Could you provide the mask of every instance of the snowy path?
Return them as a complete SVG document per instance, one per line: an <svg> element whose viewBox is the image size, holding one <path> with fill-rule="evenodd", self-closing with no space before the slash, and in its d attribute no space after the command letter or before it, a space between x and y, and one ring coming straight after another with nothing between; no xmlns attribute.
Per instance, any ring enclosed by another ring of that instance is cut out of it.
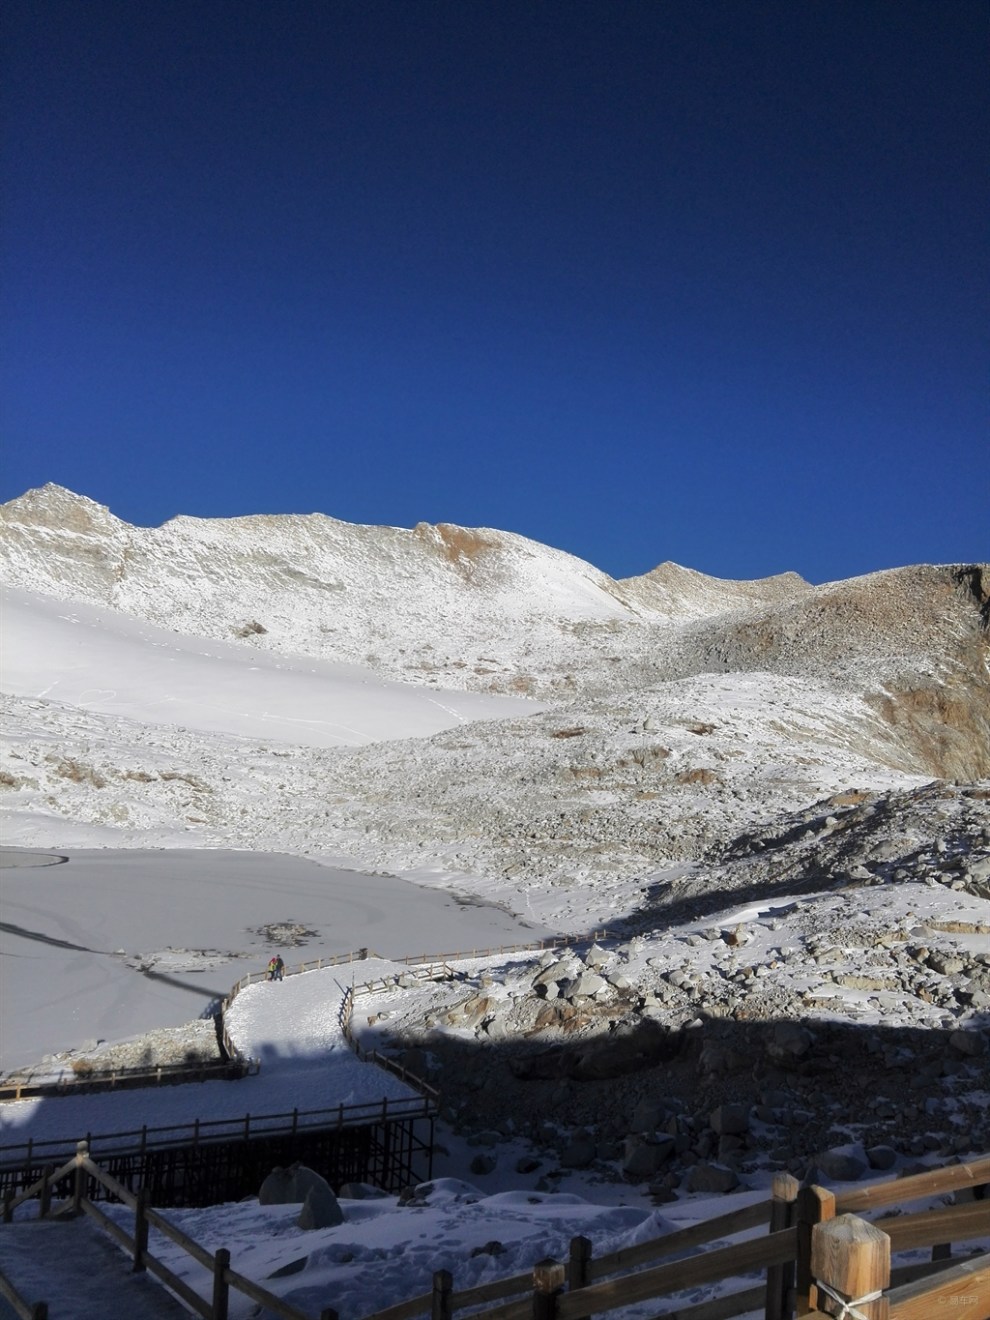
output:
<svg viewBox="0 0 990 1320"><path fill-rule="evenodd" d="M380 1102L416 1098L418 1094L382 1068L359 1061L348 1045L339 1026L340 1009L353 972L358 984L407 970L387 960L372 960L290 976L277 985L263 982L248 986L240 993L226 1015L231 1038L243 1053L263 1061L259 1074L235 1082L223 1081L121 1092L33 1099L4 1105L0 1111L0 1145L22 1144L28 1141L64 1141L69 1149L88 1133L134 1132L147 1127L183 1127L197 1120L240 1119L250 1113L253 1125L260 1116ZM95 1141L94 1156L99 1161L99 1141Z"/></svg>
<svg viewBox="0 0 990 1320"><path fill-rule="evenodd" d="M105 1320L109 1312L149 1320L180 1320L190 1313L149 1274L133 1274L127 1256L87 1218L69 1221L24 1221L4 1226L1 1242L3 1271L28 1302L49 1301L51 1320L71 1316L73 1320ZM0 1298L0 1319L16 1314ZM71 1310L52 1299L71 1299Z"/></svg>

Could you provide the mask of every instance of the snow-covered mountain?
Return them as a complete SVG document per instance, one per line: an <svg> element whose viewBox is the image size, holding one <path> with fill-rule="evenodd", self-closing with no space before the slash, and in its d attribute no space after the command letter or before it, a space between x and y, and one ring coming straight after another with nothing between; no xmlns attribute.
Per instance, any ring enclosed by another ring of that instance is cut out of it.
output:
<svg viewBox="0 0 990 1320"><path fill-rule="evenodd" d="M855 784L887 788L937 775L972 780L990 773L989 572L982 566L915 567L813 588L792 574L758 583L725 583L668 564L639 579L615 582L578 559L505 533L423 525L413 530L351 526L319 515L206 521L179 518L154 531L130 527L91 501L51 485L0 508L0 556L7 584L3 694L8 705L7 838L27 844L110 842L199 844L347 854L366 867L406 871L429 865L517 895L534 885L559 891L540 903L559 922L589 901L563 902L564 890L588 891L597 917L628 904L627 885L666 865L691 860L756 823ZM248 758L230 759L229 736L257 741ZM175 792L176 776L195 767L195 795ZM539 692L541 704L500 696ZM287 765L277 745L296 747Z"/></svg>
<svg viewBox="0 0 990 1320"><path fill-rule="evenodd" d="M411 530L350 525L319 514L208 520L179 517L154 530L131 527L92 501L50 484L0 507L0 559L6 584L46 595L110 608L185 636L240 643L244 648L359 665L404 683L541 697L602 696L704 674L764 672L811 680L861 697L879 712L918 771L967 778L990 772L990 678L986 659L990 576L985 566L919 566L813 587L792 573L756 582L727 582L667 563L638 578L616 581L577 558L507 532L421 524Z"/></svg>
<svg viewBox="0 0 990 1320"><path fill-rule="evenodd" d="M417 1055L445 1095L442 1169L463 1178L485 1139L483 1189L526 1186L510 1204L532 1204L579 1179L594 1198L642 1206L720 1187L759 1188L775 1167L803 1174L831 1148L835 1170L922 1157L976 1151L988 1142L985 1070L990 979L990 574L988 565L913 566L815 587L790 573L755 583L722 582L670 563L620 583L572 556L492 529L355 527L320 515L204 521L178 517L159 529L132 528L92 501L51 485L0 508L0 561L4 583L0 769L4 1067L49 1070L200 1048L203 1024L181 1028L281 939L308 958L368 945L391 956L515 943L554 931L576 948L556 962L471 962L448 988L389 992L369 1017L369 1044ZM59 1104L6 1106L0 1124L34 1136L70 1112ZM527 1219L514 1264L554 1250ZM355 1316L370 1284L333 1279ZM722 1104L745 1110L745 1133L720 1132ZM873 1098L867 1113L834 1061L842 1058ZM75 1123L97 1131L105 1101L96 1094ZM300 1299L322 1274L308 1270L283 1286ZM279 1241L270 1268L303 1248ZM286 1059L296 1051L290 1025L277 1043ZM613 935L595 950L589 936L604 925ZM59 853L68 866L27 866ZM381 1305L409 1290L396 1278ZM633 1237L654 1212L637 1210Z"/></svg>

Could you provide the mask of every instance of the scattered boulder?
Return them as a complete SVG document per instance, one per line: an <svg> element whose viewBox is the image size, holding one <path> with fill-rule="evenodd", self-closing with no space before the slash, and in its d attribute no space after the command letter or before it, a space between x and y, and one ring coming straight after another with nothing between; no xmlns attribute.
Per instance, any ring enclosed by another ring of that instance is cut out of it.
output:
<svg viewBox="0 0 990 1320"><path fill-rule="evenodd" d="M589 1167L594 1161L597 1151L597 1145L594 1137L587 1134L580 1134L570 1141L561 1153L560 1162L563 1167L581 1169Z"/></svg>
<svg viewBox="0 0 990 1320"><path fill-rule="evenodd" d="M952 1032L949 1038L949 1045L960 1054L971 1057L979 1057L987 1052L987 1040L980 1032L974 1031L957 1030Z"/></svg>
<svg viewBox="0 0 990 1320"><path fill-rule="evenodd" d="M730 947L742 947L750 943L754 938L753 931L747 926L740 924L733 928L722 932L721 939Z"/></svg>
<svg viewBox="0 0 990 1320"><path fill-rule="evenodd" d="M749 1128L749 1114L747 1106L740 1104L722 1104L710 1114L710 1125L713 1130L720 1135L737 1135L747 1132Z"/></svg>
<svg viewBox="0 0 990 1320"><path fill-rule="evenodd" d="M297 1162L287 1168L277 1166L264 1180L258 1194L259 1205L302 1204L311 1190L329 1193L333 1197L332 1190L326 1180L313 1170Z"/></svg>
<svg viewBox="0 0 990 1320"><path fill-rule="evenodd" d="M785 1066L792 1065L806 1056L811 1049L814 1039L810 1031L795 1022L783 1021L775 1024L772 1038L766 1048L767 1054L775 1061Z"/></svg>
<svg viewBox="0 0 990 1320"><path fill-rule="evenodd" d="M733 1190L739 1186L739 1177L733 1170L713 1164L701 1162L689 1169L687 1180L687 1187L690 1192L725 1193Z"/></svg>
<svg viewBox="0 0 990 1320"><path fill-rule="evenodd" d="M672 1153L674 1148L674 1140L670 1138L663 1138L657 1141L649 1140L640 1135L632 1135L625 1138L624 1153L621 1165L623 1174L630 1179L639 1181L651 1178Z"/></svg>
<svg viewBox="0 0 990 1320"><path fill-rule="evenodd" d="M344 1199L362 1200L367 1199L380 1199L388 1197L388 1193L370 1184L355 1182L349 1182L342 1185L339 1190L339 1198Z"/></svg>
<svg viewBox="0 0 990 1320"><path fill-rule="evenodd" d="M897 1162L897 1153L892 1147L885 1145L875 1145L866 1150L866 1155L871 1169L885 1172L891 1170Z"/></svg>
<svg viewBox="0 0 990 1320"><path fill-rule="evenodd" d="M856 1181L866 1172L866 1164L856 1156L840 1150L828 1150L819 1155L815 1161L820 1172L828 1179L839 1182Z"/></svg>
<svg viewBox="0 0 990 1320"><path fill-rule="evenodd" d="M469 1257L474 1258L481 1255L488 1255L492 1257L497 1257L503 1255L506 1249L502 1243L497 1240L490 1240L484 1244L473 1248Z"/></svg>
<svg viewBox="0 0 990 1320"><path fill-rule="evenodd" d="M266 1278L273 1279L287 1277L300 1272L308 1265L309 1256L303 1256L284 1265L278 1268L269 1274Z"/></svg>
<svg viewBox="0 0 990 1320"><path fill-rule="evenodd" d="M306 1230L333 1227L343 1223L345 1218L337 1199L328 1185L323 1188L313 1187L308 1191L296 1223L299 1227Z"/></svg>
<svg viewBox="0 0 990 1320"><path fill-rule="evenodd" d="M563 993L569 999L592 998L606 989L607 983L604 978L592 971L586 970L564 986Z"/></svg>
<svg viewBox="0 0 990 1320"><path fill-rule="evenodd" d="M664 1106L656 1102L644 1099L638 1102L633 1112L630 1122L631 1132L640 1133L652 1132L659 1128L664 1120L666 1112Z"/></svg>

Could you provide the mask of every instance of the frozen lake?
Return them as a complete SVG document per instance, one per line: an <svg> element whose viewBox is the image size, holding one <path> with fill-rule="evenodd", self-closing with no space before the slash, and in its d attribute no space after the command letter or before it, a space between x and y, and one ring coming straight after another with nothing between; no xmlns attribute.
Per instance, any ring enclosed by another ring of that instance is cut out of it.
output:
<svg viewBox="0 0 990 1320"><path fill-rule="evenodd" d="M385 956L454 952L535 941L549 933L496 907L460 900L454 893L386 875L362 873L298 857L226 850L66 850L58 854L5 848L0 854L0 990L2 997L0 1066L5 1071L95 1039L117 1040L197 1018L247 972L263 968L275 946L271 928L279 928L297 942L281 949L288 964L365 947ZM67 860L39 865L53 856Z"/></svg>

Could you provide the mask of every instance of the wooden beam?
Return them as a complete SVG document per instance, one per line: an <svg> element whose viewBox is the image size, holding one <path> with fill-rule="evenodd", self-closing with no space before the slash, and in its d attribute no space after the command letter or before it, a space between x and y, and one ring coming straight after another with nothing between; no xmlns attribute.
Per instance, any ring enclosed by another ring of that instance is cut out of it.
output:
<svg viewBox="0 0 990 1320"><path fill-rule="evenodd" d="M769 1266L767 1273L765 1305L765 1320L790 1320L791 1307L789 1299L794 1287L795 1261ZM769 1228L771 1233L792 1227L796 1223L798 1195L801 1187L796 1178L787 1172L776 1174L773 1180Z"/></svg>
<svg viewBox="0 0 990 1320"><path fill-rule="evenodd" d="M812 1309L811 1288L813 1275L811 1261L812 1237L815 1225L834 1219L835 1213L835 1197L829 1190L816 1185L799 1190L796 1206L796 1299L795 1308L797 1317L807 1316Z"/></svg>
<svg viewBox="0 0 990 1320"><path fill-rule="evenodd" d="M929 1320L933 1317L945 1315L953 1320L985 1320L990 1314L990 1252L958 1264L939 1273L935 1279L922 1279L891 1291L888 1297L890 1305L890 1320Z"/></svg>
<svg viewBox="0 0 990 1320"><path fill-rule="evenodd" d="M909 1215L893 1216L875 1221L877 1226L889 1235L894 1252L943 1243L964 1242L990 1235L990 1201L975 1201Z"/></svg>
<svg viewBox="0 0 990 1320"><path fill-rule="evenodd" d="M838 1198L837 1209L839 1213L858 1213L883 1206L903 1203L926 1196L990 1183L990 1155L984 1155L973 1161L948 1166L903 1178L891 1180L843 1194Z"/></svg>

